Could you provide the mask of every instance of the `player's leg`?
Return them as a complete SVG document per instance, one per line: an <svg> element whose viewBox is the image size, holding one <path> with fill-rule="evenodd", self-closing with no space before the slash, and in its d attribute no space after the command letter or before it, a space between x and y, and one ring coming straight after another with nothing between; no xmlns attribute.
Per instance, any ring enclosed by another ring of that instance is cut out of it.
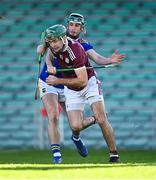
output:
<svg viewBox="0 0 156 180"><path fill-rule="evenodd" d="M61 161L60 144L60 136L58 124L59 122L58 102L58 100L57 95L53 94L46 94L46 95L42 97L42 101L47 112L48 118L48 134L51 146L52 153L53 155L53 159L54 163L60 163Z"/></svg>
<svg viewBox="0 0 156 180"><path fill-rule="evenodd" d="M68 111L68 118L69 124L71 128L72 132L72 136L71 138L76 146L78 151L81 156L86 157L88 155L88 151L87 148L86 148L84 143L80 137L80 131L90 126L95 123L95 118L93 117L84 118L82 111L78 110L74 110L76 111ZM64 111L66 111L66 109L64 105L64 103L60 103L62 108L63 108Z"/></svg>
<svg viewBox="0 0 156 180"><path fill-rule="evenodd" d="M78 131L80 131L84 129L85 129L93 124L95 124L95 118L94 116L88 117L84 117L83 113L84 109L85 101L85 97L81 95L83 93L80 91L74 91L67 88L66 87L64 91L66 98L66 109L67 113L68 111L73 111L73 110L77 112L75 113L78 114L78 118L77 115L76 116L78 120L79 121L75 121L75 117L71 117L71 114L70 117L70 125L71 123L73 127L70 127L73 129L78 128ZM69 117L69 113L68 112L68 117Z"/></svg>
<svg viewBox="0 0 156 180"><path fill-rule="evenodd" d="M84 119L83 113L85 102L85 101L84 97L82 97L80 92L78 91L73 91L67 88L65 88L66 104L66 109L68 117L69 124L73 133L72 135L72 139L76 146L80 155L84 157L87 156L88 152L87 149L84 144L81 138L80 137L80 131L88 127L95 122L95 118L93 117L88 118Z"/></svg>
<svg viewBox="0 0 156 180"><path fill-rule="evenodd" d="M59 122L59 118L58 103L58 99L57 90L52 86L47 85L45 82L41 81L40 82L41 91L41 96L43 104L47 112L48 120L48 134L51 147L51 150L53 158L53 162L56 163L61 163L62 158L61 160L60 143L60 136L58 124Z"/></svg>
<svg viewBox="0 0 156 180"><path fill-rule="evenodd" d="M105 110L104 100L102 94L102 89L101 89L99 81L94 77L92 77L91 79L90 77L88 84L88 88L86 96L88 101L91 106L93 113L97 123L98 123L100 127L104 138L108 146L110 153L110 161L118 161L119 159L119 158L116 146L114 132L113 134L113 130L109 122L108 122Z"/></svg>
<svg viewBox="0 0 156 180"><path fill-rule="evenodd" d="M98 101L100 102L95 102L91 105L92 109L93 112L96 119L96 121L99 125L101 129L103 136L108 146L110 155L110 162L117 162L119 161L119 157L116 146L114 133L112 127L108 121L105 111L105 109L102 102Z"/></svg>
<svg viewBox="0 0 156 180"><path fill-rule="evenodd" d="M70 110L68 111L67 112L68 117L70 128L71 126L72 133L72 137L71 137L73 141L76 146L79 153L82 157L86 157L88 155L88 151L85 145L80 136L80 131L82 130L83 126L82 127L83 112L80 110Z"/></svg>

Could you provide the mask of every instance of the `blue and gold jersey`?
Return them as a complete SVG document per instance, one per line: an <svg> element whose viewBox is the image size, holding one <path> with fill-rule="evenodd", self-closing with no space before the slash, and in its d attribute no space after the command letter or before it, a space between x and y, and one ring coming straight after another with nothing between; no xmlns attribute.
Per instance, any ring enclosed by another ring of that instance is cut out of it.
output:
<svg viewBox="0 0 156 180"><path fill-rule="evenodd" d="M81 38L78 38L76 41L80 43L83 47L86 52L91 49L93 49L93 46L88 42ZM40 74L40 78L41 80L46 81L46 79L49 75L47 72L47 66L45 62L42 70ZM58 70L60 67L60 66L57 59L55 57L53 64L53 66L57 68ZM62 89L65 87L62 85L54 85L54 87ZM61 73L57 73L55 76L59 78L63 77L62 76L62 75Z"/></svg>
<svg viewBox="0 0 156 180"><path fill-rule="evenodd" d="M93 49L93 47L90 43L85 40L81 38L78 38L76 41L80 43L83 47L86 52L91 49Z"/></svg>

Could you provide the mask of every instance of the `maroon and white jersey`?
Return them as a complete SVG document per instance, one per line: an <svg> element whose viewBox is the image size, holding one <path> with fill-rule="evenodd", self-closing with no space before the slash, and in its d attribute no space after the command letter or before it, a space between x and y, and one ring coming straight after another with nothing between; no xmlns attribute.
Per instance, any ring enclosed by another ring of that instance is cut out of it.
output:
<svg viewBox="0 0 156 180"><path fill-rule="evenodd" d="M89 67L91 67L90 62L89 64L88 58L83 48L79 43L74 41L70 39L68 39L68 45L64 52L60 52L56 54L54 52L54 56L56 56L58 60L59 64L61 68L79 68L84 66ZM75 72L73 71L67 71L61 74L65 78L75 78L76 76ZM96 74L95 73L93 69L94 68L88 69L87 68L88 79L89 79Z"/></svg>

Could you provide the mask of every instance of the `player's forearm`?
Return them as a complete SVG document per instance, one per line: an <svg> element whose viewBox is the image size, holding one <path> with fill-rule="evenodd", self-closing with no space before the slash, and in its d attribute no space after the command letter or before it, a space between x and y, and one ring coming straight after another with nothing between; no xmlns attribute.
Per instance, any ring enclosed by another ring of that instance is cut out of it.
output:
<svg viewBox="0 0 156 180"><path fill-rule="evenodd" d="M54 58L50 50L48 50L46 55L45 60L47 67L50 68L53 66L53 60Z"/></svg>
<svg viewBox="0 0 156 180"><path fill-rule="evenodd" d="M101 55L94 50L92 49L88 51L87 50L87 54L90 59L93 60L96 64L103 65L111 64L112 62L112 58L108 58Z"/></svg>
<svg viewBox="0 0 156 180"><path fill-rule="evenodd" d="M83 80L84 79L74 78L69 79L67 78L58 78L58 79L57 83L60 84L62 84L68 87L73 88L83 88L87 85L87 81Z"/></svg>
<svg viewBox="0 0 156 180"><path fill-rule="evenodd" d="M47 68L49 68L53 66L52 63L52 61L51 60L47 58L45 61L47 66Z"/></svg>
<svg viewBox="0 0 156 180"><path fill-rule="evenodd" d="M113 63L111 62L111 58L103 57L104 56L99 56L94 60L97 64L101 65L105 65Z"/></svg>

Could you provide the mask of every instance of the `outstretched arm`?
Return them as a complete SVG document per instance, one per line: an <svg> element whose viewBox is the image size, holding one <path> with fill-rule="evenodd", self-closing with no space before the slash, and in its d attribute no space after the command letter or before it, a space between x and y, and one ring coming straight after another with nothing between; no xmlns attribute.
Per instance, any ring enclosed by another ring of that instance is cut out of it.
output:
<svg viewBox="0 0 156 180"><path fill-rule="evenodd" d="M118 63L122 62L120 61L126 56L123 54L119 54L117 50L113 53L111 57L108 58L103 56L98 53L93 49L91 49L87 51L87 53L88 57L96 63L96 64L103 65Z"/></svg>

